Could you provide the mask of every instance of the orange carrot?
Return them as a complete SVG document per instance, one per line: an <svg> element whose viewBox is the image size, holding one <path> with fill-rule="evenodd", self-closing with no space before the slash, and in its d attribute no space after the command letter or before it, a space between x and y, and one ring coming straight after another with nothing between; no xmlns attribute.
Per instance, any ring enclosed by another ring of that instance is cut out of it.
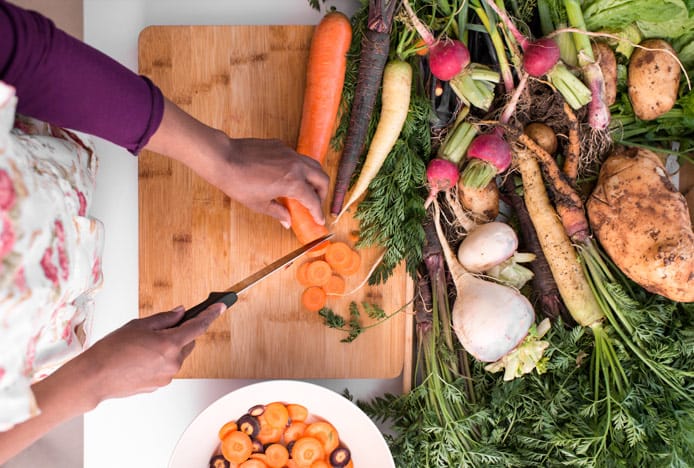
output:
<svg viewBox="0 0 694 468"><path fill-rule="evenodd" d="M259 416L258 419L260 423L260 430L256 438L259 441L264 445L266 444L279 442L281 440L284 428L278 428L270 425L265 417L265 413L264 415Z"/></svg>
<svg viewBox="0 0 694 468"><path fill-rule="evenodd" d="M350 246L343 242L337 241L332 243L326 248L325 257L326 262L334 269L344 268L346 266L350 263L352 259L351 255L353 250Z"/></svg>
<svg viewBox="0 0 694 468"><path fill-rule="evenodd" d="M314 286L322 286L328 283L333 272L331 267L325 260L314 260L308 266L306 272L306 278L309 285Z"/></svg>
<svg viewBox="0 0 694 468"><path fill-rule="evenodd" d="M265 420L271 427L283 429L287 426L289 419L289 415L288 411L286 407L283 403L278 402L274 402L265 406L265 410L263 414Z"/></svg>
<svg viewBox="0 0 694 468"><path fill-rule="evenodd" d="M295 442L291 451L291 458L300 466L309 466L316 461L323 459L325 457L325 453L323 446L319 440L313 437L302 437Z"/></svg>
<svg viewBox="0 0 694 468"><path fill-rule="evenodd" d="M345 286L345 281L340 275L333 274L329 280L323 288L327 295L340 295L344 294L346 285Z"/></svg>
<svg viewBox="0 0 694 468"><path fill-rule="evenodd" d="M226 435L226 436L222 442L221 447L222 454L226 459L232 463L241 463L248 459L252 452L253 446L251 439L247 434L241 431L234 431Z"/></svg>
<svg viewBox="0 0 694 468"><path fill-rule="evenodd" d="M224 439L228 434L237 430L238 430L238 426L236 422L232 420L226 423L222 426L218 432L218 436L220 440L224 440Z"/></svg>
<svg viewBox="0 0 694 468"><path fill-rule="evenodd" d="M320 441L326 454L329 454L338 447L340 442L337 430L334 426L326 421L318 421L320 422L315 422L308 425L305 432L305 436L312 437Z"/></svg>
<svg viewBox="0 0 694 468"><path fill-rule="evenodd" d="M308 410L305 406L298 404L288 404L287 407L291 421L301 422L306 420L308 416Z"/></svg>
<svg viewBox="0 0 694 468"><path fill-rule="evenodd" d="M322 287L316 286L311 286L303 291L301 298L301 303L307 310L312 312L316 312L325 306L326 300L326 294Z"/></svg>
<svg viewBox="0 0 694 468"><path fill-rule="evenodd" d="M286 447L280 444L275 443L268 446L265 450L266 459L265 463L269 466L273 468L279 468L284 467L289 458L289 454Z"/></svg>
<svg viewBox="0 0 694 468"><path fill-rule="evenodd" d="M349 276L354 274L358 272L361 266L361 258L358 252L353 250L350 256L350 261L344 267L336 268L335 272L344 276Z"/></svg>
<svg viewBox="0 0 694 468"><path fill-rule="evenodd" d="M310 157L322 163L329 148L341 100L347 61L347 52L351 44L352 32L350 19L345 15L335 10L326 14L315 28L308 58L302 115L296 152ZM290 213L292 229L299 241L304 244L328 233L327 228L316 223L308 210L295 199L282 199Z"/></svg>
<svg viewBox="0 0 694 468"><path fill-rule="evenodd" d="M321 460L317 460L311 464L310 468L332 468L332 464L331 466L327 461Z"/></svg>
<svg viewBox="0 0 694 468"><path fill-rule="evenodd" d="M251 458L238 465L239 468L266 468L270 465L268 465L263 461L258 459L252 458Z"/></svg>
<svg viewBox="0 0 694 468"><path fill-rule="evenodd" d="M575 183L578 176L578 172L580 157L579 123L575 114L569 105L565 103L564 106L564 111L569 123L568 140L563 170L569 180L573 183Z"/></svg>
<svg viewBox="0 0 694 468"><path fill-rule="evenodd" d="M284 444L288 444L302 437L305 431L307 424L302 421L294 421L284 430L283 437Z"/></svg>
<svg viewBox="0 0 694 468"><path fill-rule="evenodd" d="M308 267L310 262L305 262L298 267L296 271L296 277L299 283L303 286L309 286L308 279L306 273Z"/></svg>

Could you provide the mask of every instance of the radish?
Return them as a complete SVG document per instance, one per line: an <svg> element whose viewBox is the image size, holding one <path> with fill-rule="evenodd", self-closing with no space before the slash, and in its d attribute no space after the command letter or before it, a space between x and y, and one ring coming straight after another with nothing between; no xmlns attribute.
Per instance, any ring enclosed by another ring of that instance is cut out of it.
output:
<svg viewBox="0 0 694 468"><path fill-rule="evenodd" d="M470 160L466 166L462 174L464 185L475 188L481 188L487 186L492 179L498 174L502 173L510 166L512 159L511 147L504 139L501 135L502 131L498 129L493 132L481 135L475 138L470 145L467 152L467 156Z"/></svg>
<svg viewBox="0 0 694 468"><path fill-rule="evenodd" d="M427 179L430 190L428 197L425 202L426 209L436 198L439 192L446 191L456 186L459 178L458 168L456 164L449 160L438 158L433 158L428 164L426 172Z"/></svg>
<svg viewBox="0 0 694 468"><path fill-rule="evenodd" d="M547 344L533 340L529 333L534 323L534 310L528 299L511 287L478 278L464 268L456 259L441 228L439 206L435 203L434 219L436 230L457 294L452 309L452 319L454 331L465 350L479 361L496 363L495 370L506 367L508 376L517 376L519 368L506 365L510 362L523 362L523 370L527 372L527 356L516 353L527 349L526 344L531 344L535 364L538 360ZM538 356L537 349L541 348ZM523 343L528 338L528 343Z"/></svg>
<svg viewBox="0 0 694 468"><path fill-rule="evenodd" d="M408 1L404 0L403 5L414 27L421 37L428 50L429 66L431 73L440 80L445 81L449 81L464 69L470 62L470 54L468 48L460 41L456 39L446 38L440 38L437 40L432 33L419 19L411 7Z"/></svg>

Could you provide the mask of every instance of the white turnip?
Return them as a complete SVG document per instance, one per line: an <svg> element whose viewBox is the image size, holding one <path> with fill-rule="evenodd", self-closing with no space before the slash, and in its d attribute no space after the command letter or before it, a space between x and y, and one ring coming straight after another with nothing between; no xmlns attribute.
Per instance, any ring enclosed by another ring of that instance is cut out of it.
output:
<svg viewBox="0 0 694 468"><path fill-rule="evenodd" d="M468 272L481 273L505 261L513 256L518 246L518 238L514 230L507 223L496 221L480 225L469 233L460 244L457 257L459 262Z"/></svg>

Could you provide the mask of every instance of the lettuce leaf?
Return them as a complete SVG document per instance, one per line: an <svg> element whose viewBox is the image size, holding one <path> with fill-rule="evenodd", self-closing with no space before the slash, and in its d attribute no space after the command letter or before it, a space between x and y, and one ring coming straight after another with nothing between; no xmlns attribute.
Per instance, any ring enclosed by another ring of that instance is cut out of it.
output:
<svg viewBox="0 0 694 468"><path fill-rule="evenodd" d="M635 22L642 24L650 31L655 31L656 23L660 37L676 37L683 32L680 28L688 21L689 17L688 5L682 0L594 0L584 3L583 13L587 28L593 31L605 29L619 30Z"/></svg>

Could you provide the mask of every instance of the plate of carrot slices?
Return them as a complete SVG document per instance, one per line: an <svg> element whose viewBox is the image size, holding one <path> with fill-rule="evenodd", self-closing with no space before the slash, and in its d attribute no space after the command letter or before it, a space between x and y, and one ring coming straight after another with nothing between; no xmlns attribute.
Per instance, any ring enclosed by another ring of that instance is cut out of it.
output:
<svg viewBox="0 0 694 468"><path fill-rule="evenodd" d="M231 392L215 401L195 418L181 436L170 458L169 468L203 468L207 467L232 468L295 468L324 467L356 468L365 467L394 468L394 462L387 444L380 431L373 421L352 402L338 393L316 384L291 380L271 380L249 385Z"/></svg>

